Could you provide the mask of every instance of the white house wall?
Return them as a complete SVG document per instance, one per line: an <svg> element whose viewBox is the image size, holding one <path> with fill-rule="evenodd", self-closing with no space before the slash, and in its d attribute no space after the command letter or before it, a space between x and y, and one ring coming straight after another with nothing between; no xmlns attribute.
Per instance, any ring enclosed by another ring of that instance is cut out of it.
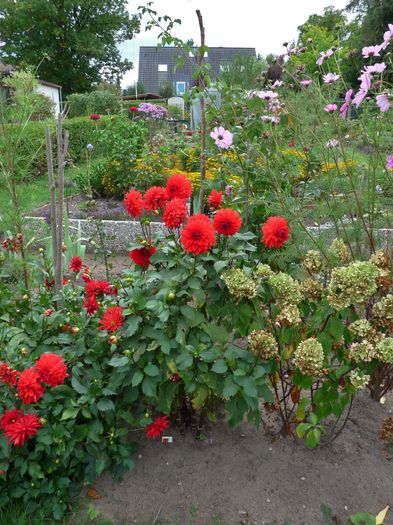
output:
<svg viewBox="0 0 393 525"><path fill-rule="evenodd" d="M61 110L60 101L60 89L58 88L40 84L38 87L38 91L49 98L55 103L54 113L56 117Z"/></svg>

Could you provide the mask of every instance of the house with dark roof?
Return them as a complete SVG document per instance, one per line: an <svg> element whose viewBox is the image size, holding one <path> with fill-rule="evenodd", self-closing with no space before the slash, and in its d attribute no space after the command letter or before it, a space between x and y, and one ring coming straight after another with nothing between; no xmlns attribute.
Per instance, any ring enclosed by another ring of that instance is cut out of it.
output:
<svg viewBox="0 0 393 525"><path fill-rule="evenodd" d="M161 85L171 84L173 88L173 92L178 95L182 95L196 83L192 76L194 70L197 65L197 50L189 52L189 56L185 56L183 50L175 47L169 47L141 46L139 52L139 58L138 81L142 83L146 91L152 93L159 93ZM205 54L205 61L211 64L211 68L210 73L212 78L218 75L224 64L232 60L239 55L250 57L256 57L256 52L255 48L222 47L211 47ZM183 58L184 64L182 67L176 67L179 57Z"/></svg>

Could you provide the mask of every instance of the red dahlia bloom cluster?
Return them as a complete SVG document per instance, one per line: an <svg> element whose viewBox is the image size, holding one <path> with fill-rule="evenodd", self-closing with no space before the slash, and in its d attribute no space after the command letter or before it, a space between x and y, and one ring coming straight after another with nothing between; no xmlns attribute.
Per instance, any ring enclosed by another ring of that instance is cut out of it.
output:
<svg viewBox="0 0 393 525"><path fill-rule="evenodd" d="M15 408L7 411L0 417L0 427L4 430L5 436L9 438L9 442L16 446L23 446L26 440L36 434L38 429L42 426L38 417L34 414L26 414L22 411Z"/></svg>
<svg viewBox="0 0 393 525"><path fill-rule="evenodd" d="M187 206L185 201L178 198L174 198L167 203L163 216L164 222L167 228L172 229L178 229L185 221L187 217Z"/></svg>
<svg viewBox="0 0 393 525"><path fill-rule="evenodd" d="M164 208L166 201L166 189L162 187L157 186L153 186L148 189L145 193L143 197L144 206L145 210L154 211Z"/></svg>
<svg viewBox="0 0 393 525"><path fill-rule="evenodd" d="M0 363L0 379L4 384L8 384L13 387L16 383L21 373L15 370L7 364L5 363Z"/></svg>
<svg viewBox="0 0 393 525"><path fill-rule="evenodd" d="M279 216L273 216L268 218L268 219L262 227L262 243L268 248L279 248L289 239L290 229L287 220Z"/></svg>
<svg viewBox="0 0 393 525"><path fill-rule="evenodd" d="M36 403L41 399L46 389L42 386L40 378L34 367L27 369L22 372L18 381L17 388L19 398L22 402L24 404Z"/></svg>
<svg viewBox="0 0 393 525"><path fill-rule="evenodd" d="M183 246L186 251L195 255L198 255L209 251L214 244L216 239L215 232L213 225L209 218L205 215L200 213L191 216L180 234L180 239Z"/></svg>
<svg viewBox="0 0 393 525"><path fill-rule="evenodd" d="M83 306L84 309L86 309L88 315L92 315L97 312L99 308L99 304L95 296L96 295L89 295L85 300Z"/></svg>
<svg viewBox="0 0 393 525"><path fill-rule="evenodd" d="M170 177L167 182L166 187L166 191L167 199L170 200L177 198L184 200L186 200L190 198L192 191L192 187L191 182L187 179L185 175L179 173Z"/></svg>
<svg viewBox="0 0 393 525"><path fill-rule="evenodd" d="M93 296L95 297L101 295L110 295L112 292L111 285L106 281L91 280L87 282L86 287L86 296L89 297Z"/></svg>
<svg viewBox="0 0 393 525"><path fill-rule="evenodd" d="M170 424L169 420L167 416L162 416L155 418L154 421L145 427L145 431L148 439L154 439L160 437L163 432L168 428L169 428Z"/></svg>
<svg viewBox="0 0 393 525"><path fill-rule="evenodd" d="M150 257L156 252L156 248L153 246L149 246L147 247L143 247L138 249L134 249L130 251L129 255L133 262L139 266L146 268L151 264Z"/></svg>
<svg viewBox="0 0 393 525"><path fill-rule="evenodd" d="M130 216L137 218L141 216L144 208L144 204L141 192L137 191L138 190L130 189L126 194L124 198L124 205L126 209Z"/></svg>
<svg viewBox="0 0 393 525"><path fill-rule="evenodd" d="M216 210L220 208L222 204L222 199L223 195L222 192L217 192L214 188L208 198L208 204L211 209L216 209Z"/></svg>
<svg viewBox="0 0 393 525"><path fill-rule="evenodd" d="M109 332L114 332L124 324L124 318L122 314L122 308L118 306L112 306L107 309L104 313L99 322L99 330L106 330Z"/></svg>
<svg viewBox="0 0 393 525"><path fill-rule="evenodd" d="M81 258L79 256L76 256L72 257L69 263L69 269L74 272L78 274L81 270L83 266L83 262Z"/></svg>
<svg viewBox="0 0 393 525"><path fill-rule="evenodd" d="M214 225L217 232L221 235L230 236L236 234L240 229L242 222L242 220L238 212L229 208L225 208L220 210L215 214L214 219Z"/></svg>
<svg viewBox="0 0 393 525"><path fill-rule="evenodd" d="M45 353L35 362L35 367L39 380L48 385L54 387L63 384L67 375L67 368L64 362L62 357L56 354L50 353Z"/></svg>

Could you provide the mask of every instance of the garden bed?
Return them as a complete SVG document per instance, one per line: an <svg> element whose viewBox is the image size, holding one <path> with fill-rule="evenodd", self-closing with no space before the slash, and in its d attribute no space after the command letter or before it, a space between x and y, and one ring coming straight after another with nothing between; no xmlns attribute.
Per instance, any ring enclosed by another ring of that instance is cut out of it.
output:
<svg viewBox="0 0 393 525"><path fill-rule="evenodd" d="M143 439L135 470L129 473L121 484L115 484L109 475L102 476L95 486L101 498L94 503L101 517L108 519L115 525L137 523L175 525L313 525L328 523L345 524L350 515L362 511L376 514L388 504L393 505L392 455L386 452L377 438L382 419L393 412L393 400L391 396L384 405L373 402L365 392L356 401L347 426L334 443L311 451L301 442L297 443L290 438L274 438L245 423L233 430L223 421L205 432L207 438L199 442L190 434L183 436L171 427L165 434L173 436L173 443L147 442ZM328 505L336 517L329 522L324 522L320 505Z"/></svg>

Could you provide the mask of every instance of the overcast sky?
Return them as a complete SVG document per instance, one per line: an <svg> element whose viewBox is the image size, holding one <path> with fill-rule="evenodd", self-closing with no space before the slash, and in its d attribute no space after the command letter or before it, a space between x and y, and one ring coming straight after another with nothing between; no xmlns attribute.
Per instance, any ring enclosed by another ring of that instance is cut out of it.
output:
<svg viewBox="0 0 393 525"><path fill-rule="evenodd" d="M182 23L173 34L185 40L192 38L199 45L199 28L195 10L200 9L202 14L206 31L206 44L210 46L239 47L255 47L257 52L264 56L270 53L283 53L282 43L297 38L297 27L306 21L309 15L316 13L321 14L325 6L332 5L336 8L343 8L349 0L214 0L156 0L152 6L161 16L166 14L174 18L180 18ZM122 44L121 48L123 56L133 61L134 69L126 73L122 82L123 86L131 85L137 79L139 46L148 45L156 45L158 32L150 31L146 32L142 23L141 31L134 40ZM138 6L144 4L143 0L129 0L128 4L130 13L136 13Z"/></svg>

